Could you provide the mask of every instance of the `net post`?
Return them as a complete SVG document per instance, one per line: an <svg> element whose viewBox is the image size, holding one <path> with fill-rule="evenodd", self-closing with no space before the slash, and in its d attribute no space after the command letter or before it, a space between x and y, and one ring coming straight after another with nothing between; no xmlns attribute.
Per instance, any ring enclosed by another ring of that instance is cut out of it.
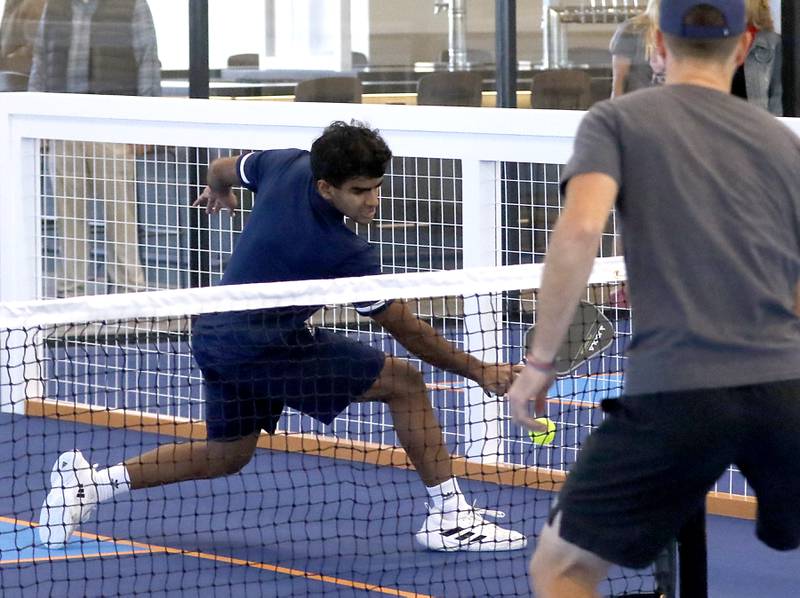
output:
<svg viewBox="0 0 800 598"><path fill-rule="evenodd" d="M706 510L705 505L701 505L679 532L678 541L679 579L680 596L690 596L698 598L707 598L708 592L707 548L706 527Z"/></svg>
<svg viewBox="0 0 800 598"><path fill-rule="evenodd" d="M500 164L496 162L464 159L462 163L462 191L463 267L468 268L497 265L497 252L501 246L498 212L500 208ZM501 397L488 397L477 384L470 384L466 392L465 453L468 458L486 462L497 462L502 460L501 449ZM501 336L496 322L497 297L492 295L464 297L465 350L481 360L493 363L501 360L498 348Z"/></svg>
<svg viewBox="0 0 800 598"><path fill-rule="evenodd" d="M32 300L38 297L41 274L40 248L41 238L39 227L41 206L40 181L40 142L35 139L22 137L15 130L12 117L0 115L0 163L6 165L8 174L0 191L0 202L3 206L3 216L0 221L0 302ZM38 367L34 371L26 361L29 357L29 343L24 331L4 329L0 325L0 412L24 413L24 400L27 394L29 385L38 383Z"/></svg>

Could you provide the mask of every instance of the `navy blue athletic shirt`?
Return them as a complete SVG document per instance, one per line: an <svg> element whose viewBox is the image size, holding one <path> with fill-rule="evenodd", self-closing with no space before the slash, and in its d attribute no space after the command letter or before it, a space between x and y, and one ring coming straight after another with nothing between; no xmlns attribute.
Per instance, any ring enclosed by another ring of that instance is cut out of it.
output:
<svg viewBox="0 0 800 598"><path fill-rule="evenodd" d="M237 169L242 185L256 193L254 207L224 273L222 284L233 284L346 277L380 274L380 262L376 248L350 230L344 223L343 215L317 192L310 167L310 156L307 151L291 149L249 153L239 157Z"/></svg>
<svg viewBox="0 0 800 598"><path fill-rule="evenodd" d="M299 280L322 279L381 274L378 250L348 228L341 213L319 195L311 172L309 151L286 149L255 152L242 155L237 162L237 172L243 186L255 193L254 207L247 223L237 242L222 279L223 285ZM310 306L270 310L213 314L197 319L205 326L227 326L241 324L251 327L279 328L284 331L300 327L319 307ZM385 300L373 303L356 305L356 310L365 315L378 313L389 304Z"/></svg>

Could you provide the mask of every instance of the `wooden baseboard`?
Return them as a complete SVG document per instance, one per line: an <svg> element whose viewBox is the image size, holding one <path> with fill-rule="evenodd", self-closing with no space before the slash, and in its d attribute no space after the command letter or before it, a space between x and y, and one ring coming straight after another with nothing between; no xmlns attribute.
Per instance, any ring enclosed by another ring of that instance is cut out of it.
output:
<svg viewBox="0 0 800 598"><path fill-rule="evenodd" d="M205 422L132 411L108 409L40 399L27 399L25 415L50 418L110 428L124 428L171 437L200 440L206 438ZM280 433L274 435L262 434L258 442L258 448L287 452L299 452L310 455L376 465L413 469L403 449L381 444L322 436L314 434ZM567 476L564 472L550 469L515 465L484 463L453 456L454 476L501 485L522 486L557 492ZM710 492L707 499L707 513L754 520L756 512L756 500L752 497Z"/></svg>
<svg viewBox="0 0 800 598"><path fill-rule="evenodd" d="M706 502L707 508L707 512L711 514L743 519L755 520L757 511L757 501L755 497L715 492L709 492Z"/></svg>

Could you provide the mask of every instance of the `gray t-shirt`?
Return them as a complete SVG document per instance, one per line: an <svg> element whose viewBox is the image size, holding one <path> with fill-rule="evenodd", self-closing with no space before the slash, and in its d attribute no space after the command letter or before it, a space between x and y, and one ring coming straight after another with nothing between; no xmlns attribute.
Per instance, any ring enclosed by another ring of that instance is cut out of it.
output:
<svg viewBox="0 0 800 598"><path fill-rule="evenodd" d="M632 19L621 23L610 40L609 51L614 56L622 56L630 60L630 68L624 89L626 93L653 86L653 72L646 53L646 29L637 26Z"/></svg>
<svg viewBox="0 0 800 598"><path fill-rule="evenodd" d="M800 139L768 113L726 93L693 85L670 85L595 104L580 124L574 154L563 171L562 186L576 174L598 172L610 175L620 186L617 205L622 224L630 301L634 311L634 334L628 350L625 390L630 394L745 385L800 377L800 319L793 312L794 289L800 277Z"/></svg>

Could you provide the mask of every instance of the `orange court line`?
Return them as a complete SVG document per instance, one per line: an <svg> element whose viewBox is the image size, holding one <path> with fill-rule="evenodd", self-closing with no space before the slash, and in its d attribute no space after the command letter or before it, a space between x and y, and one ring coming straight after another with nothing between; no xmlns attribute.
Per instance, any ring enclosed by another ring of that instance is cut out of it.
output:
<svg viewBox="0 0 800 598"><path fill-rule="evenodd" d="M0 560L0 564L32 563L85 558L116 556L133 556L151 554L171 554L213 561L233 565L244 566L307 579L344 586L350 588L406 598L433 598L429 595L375 585L292 568L231 557L137 542L84 532L74 532L77 536L88 539L114 543L141 549L142 550L118 551L103 553L47 556L22 559ZM0 516L0 522L29 527L37 527L38 523Z"/></svg>
<svg viewBox="0 0 800 598"><path fill-rule="evenodd" d="M65 555L47 556L0 560L0 565L23 564L70 560L96 558L101 558L115 556L126 556L148 554L141 551L114 551L116 552L98 553L89 553Z"/></svg>

